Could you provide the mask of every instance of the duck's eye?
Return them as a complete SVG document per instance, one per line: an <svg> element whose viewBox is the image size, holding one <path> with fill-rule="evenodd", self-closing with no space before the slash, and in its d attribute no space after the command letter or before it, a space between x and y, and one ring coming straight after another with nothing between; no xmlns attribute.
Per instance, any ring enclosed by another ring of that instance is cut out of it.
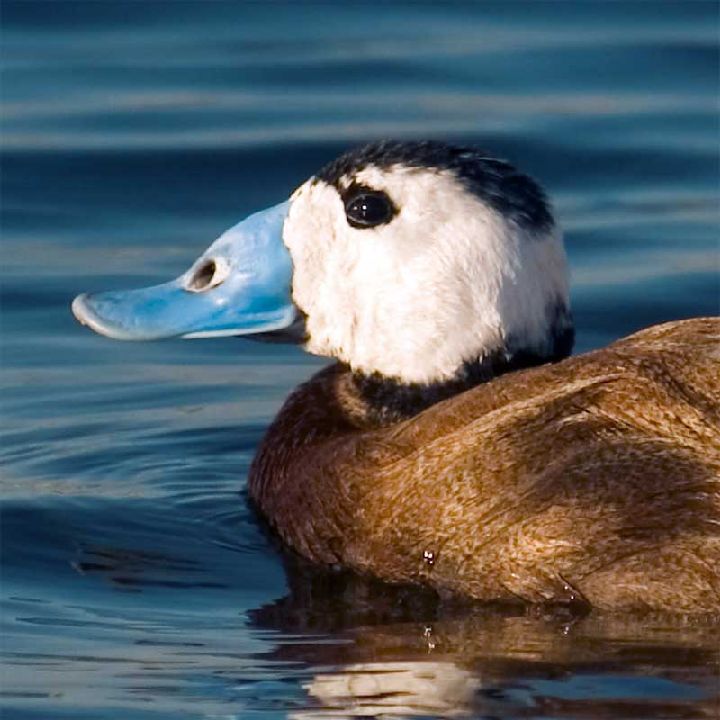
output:
<svg viewBox="0 0 720 720"><path fill-rule="evenodd" d="M348 222L352 227L360 229L372 227L389 222L395 213L395 209L390 199L384 192L376 191L368 191L355 194L346 202L345 209Z"/></svg>

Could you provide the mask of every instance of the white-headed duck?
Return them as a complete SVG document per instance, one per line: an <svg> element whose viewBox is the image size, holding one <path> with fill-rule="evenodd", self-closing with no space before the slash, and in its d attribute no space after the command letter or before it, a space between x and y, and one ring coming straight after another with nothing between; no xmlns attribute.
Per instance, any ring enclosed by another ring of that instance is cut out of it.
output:
<svg viewBox="0 0 720 720"><path fill-rule="evenodd" d="M572 357L573 329L563 242L542 188L510 164L474 149L435 142L383 141L344 154L301 185L286 202L253 215L220 236L184 275L170 283L140 290L81 295L72 304L77 319L106 336L128 339L256 334L303 343L308 351L337 361L294 391L268 430L250 470L249 491L256 504L289 547L315 563L352 569L394 583L418 583L444 593L489 601L580 602L605 609L647 609L708 613L720 612L720 325L718 318L674 322L644 330L600 350Z"/></svg>

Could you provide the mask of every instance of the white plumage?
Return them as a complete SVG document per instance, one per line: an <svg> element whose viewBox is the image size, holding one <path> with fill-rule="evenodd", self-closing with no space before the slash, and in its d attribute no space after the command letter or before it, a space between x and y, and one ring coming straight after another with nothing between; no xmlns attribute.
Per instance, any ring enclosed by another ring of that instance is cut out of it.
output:
<svg viewBox="0 0 720 720"><path fill-rule="evenodd" d="M452 171L399 165L381 169L371 165L339 180L338 187L312 177L293 194L283 238L293 260L293 301L307 315L308 351L338 358L360 372L380 374L406 382L427 383L453 378L464 363L508 347L508 343L545 355L550 339L554 305L569 306L566 260L560 235L555 229L533 231L520 227L465 188ZM340 192L354 182L386 193L400 212L388 223L372 228L356 229L348 224Z"/></svg>

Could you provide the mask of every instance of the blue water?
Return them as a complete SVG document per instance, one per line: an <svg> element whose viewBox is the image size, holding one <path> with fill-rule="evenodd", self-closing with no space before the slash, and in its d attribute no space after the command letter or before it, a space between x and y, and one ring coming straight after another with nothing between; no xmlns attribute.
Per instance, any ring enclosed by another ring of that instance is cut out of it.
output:
<svg viewBox="0 0 720 720"><path fill-rule="evenodd" d="M567 236L580 352L655 322L717 312L720 298L718 230L718 10L715 2L437 4L174 2L22 2L2 1L2 480L2 717L23 719L310 718L332 717L687 718L720 716L720 639L715 628L655 618L568 618L451 611L350 578L326 580L288 562L245 504L246 470L264 430L289 390L324 363L293 347L255 344L234 339L137 344L109 342L74 323L68 309L76 293L153 283L178 275L220 232L250 212L279 202L307 176L350 144L376 137L436 137L485 145L535 175L548 188Z"/></svg>

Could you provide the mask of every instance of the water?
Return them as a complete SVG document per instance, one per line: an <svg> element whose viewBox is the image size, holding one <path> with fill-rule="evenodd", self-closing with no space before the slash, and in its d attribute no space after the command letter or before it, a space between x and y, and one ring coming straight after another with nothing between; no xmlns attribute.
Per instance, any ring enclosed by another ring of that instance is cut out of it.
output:
<svg viewBox="0 0 720 720"><path fill-rule="evenodd" d="M287 562L246 505L245 476L258 440L289 390L323 364L297 349L232 340L115 344L76 325L67 308L75 293L157 282L178 275L217 234L250 212L278 202L308 175L353 142L380 136L449 138L485 145L536 175L551 192L567 236L580 352L652 323L718 312L718 13L715 3L529 3L425 5L138 2L15 2L3 1L2 276L2 717L87 719L396 717L669 718L718 717L720 650L717 628L657 618L564 618L439 607L426 598L396 594L351 578L321 578Z"/></svg>

